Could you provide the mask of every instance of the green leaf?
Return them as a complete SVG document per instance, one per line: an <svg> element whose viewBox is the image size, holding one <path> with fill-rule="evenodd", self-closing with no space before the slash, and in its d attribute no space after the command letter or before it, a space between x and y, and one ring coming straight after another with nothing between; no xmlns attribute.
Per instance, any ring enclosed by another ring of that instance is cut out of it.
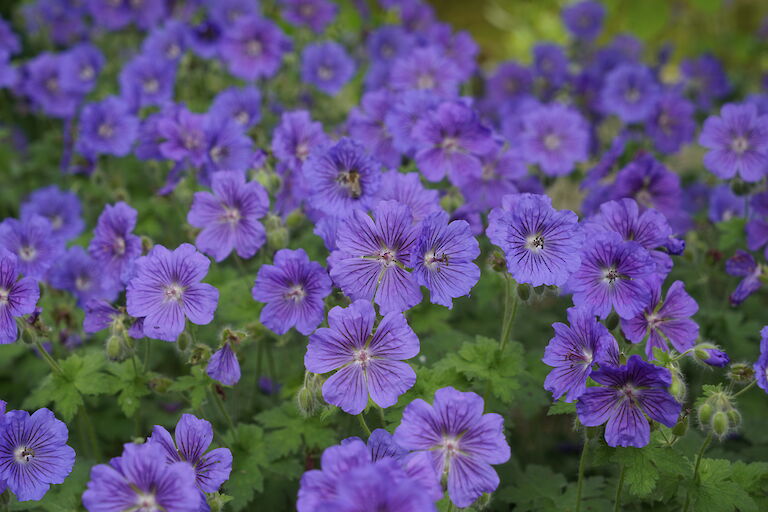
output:
<svg viewBox="0 0 768 512"><path fill-rule="evenodd" d="M210 380L203 370L201 366L194 366L191 371L191 375L179 377L169 386L168 390L182 393L188 398L193 409L199 409L206 398L206 393Z"/></svg>
<svg viewBox="0 0 768 512"><path fill-rule="evenodd" d="M625 484L630 493L639 497L649 496L654 490L661 475L665 474L667 478L672 478L690 475L691 471L689 464L678 451L674 448L652 443L643 448L616 448L613 457L614 462L624 465L625 471Z"/></svg>
<svg viewBox="0 0 768 512"><path fill-rule="evenodd" d="M576 412L576 408L575 403L569 403L562 400L556 402L549 407L547 414L548 416L572 414Z"/></svg>
<svg viewBox="0 0 768 512"><path fill-rule="evenodd" d="M515 395L515 391L521 387L520 378L525 373L522 344L513 341L508 343L502 355L499 350L499 345L497 341L488 337L477 336L474 341L464 343L457 353L451 353L434 365L437 370L454 370L465 377L468 381L485 383L493 395L504 403L511 404Z"/></svg>
<svg viewBox="0 0 768 512"><path fill-rule="evenodd" d="M256 492L262 492L264 487L263 469L269 465L268 447L265 441L263 429L255 425L245 424L239 424L236 429L228 432L224 437L225 445L231 448L233 456L233 464L230 478L225 485L226 493L232 497L230 508L236 512L244 509L251 500Z"/></svg>
<svg viewBox="0 0 768 512"><path fill-rule="evenodd" d="M291 401L279 407L265 411L257 415L256 419L267 431L266 437L269 441L270 450L276 459L284 456L297 453L303 445L312 450L319 451L337 442L337 436L332 426L326 424L320 419L316 417L304 418Z"/></svg>
<svg viewBox="0 0 768 512"><path fill-rule="evenodd" d="M705 510L709 512L731 512L735 510L742 512L758 512L758 505L745 489L731 479L735 472L729 460L721 459L702 459L699 470L700 484L693 489L695 510Z"/></svg>
<svg viewBox="0 0 768 512"><path fill-rule="evenodd" d="M108 370L113 376L111 383L113 393L118 393L118 405L127 417L132 417L138 409L141 403L141 397L148 395L150 390L147 384L147 377L140 368L132 359L118 364L111 365Z"/></svg>
<svg viewBox="0 0 768 512"><path fill-rule="evenodd" d="M737 248L743 247L744 242L746 219L742 217L734 217L725 221L717 223L716 227L719 232L717 247L720 251L729 252Z"/></svg>

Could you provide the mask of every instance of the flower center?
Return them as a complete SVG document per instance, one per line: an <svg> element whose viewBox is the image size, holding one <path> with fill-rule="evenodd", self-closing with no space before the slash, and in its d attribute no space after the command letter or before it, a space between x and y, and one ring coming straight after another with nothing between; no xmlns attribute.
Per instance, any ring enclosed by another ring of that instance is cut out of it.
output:
<svg viewBox="0 0 768 512"><path fill-rule="evenodd" d="M246 45L246 54L252 57L257 57L261 55L263 51L263 44L259 41L254 39L249 41Z"/></svg>
<svg viewBox="0 0 768 512"><path fill-rule="evenodd" d="M150 78L143 81L143 89L145 93L152 94L158 92L159 88L159 83L157 79L153 78Z"/></svg>
<svg viewBox="0 0 768 512"><path fill-rule="evenodd" d="M292 285L284 295L284 298L289 301L293 301L294 303L298 303L302 301L306 295L306 292L302 285L296 284Z"/></svg>
<svg viewBox="0 0 768 512"><path fill-rule="evenodd" d="M51 227L55 230L57 230L61 228L63 224L63 218L59 215L54 215L49 218L51 225Z"/></svg>
<svg viewBox="0 0 768 512"><path fill-rule="evenodd" d="M153 494L146 494L141 492L137 492L137 496L136 505L137 507L136 512L154 512L160 510L156 499Z"/></svg>
<svg viewBox="0 0 768 512"><path fill-rule="evenodd" d="M209 152L211 158L214 162L218 163L224 158L225 158L229 155L229 151L227 147L223 146L213 146Z"/></svg>
<svg viewBox="0 0 768 512"><path fill-rule="evenodd" d="M177 283L171 283L173 284L166 285L163 290L165 302L181 302L183 295L184 287Z"/></svg>
<svg viewBox="0 0 768 512"><path fill-rule="evenodd" d="M383 266L388 267L396 265L397 261L397 254L394 250L387 248L381 248L377 257L378 259Z"/></svg>
<svg viewBox="0 0 768 512"><path fill-rule="evenodd" d="M10 290L4 288L0 288L0 306L3 306L9 303Z"/></svg>
<svg viewBox="0 0 768 512"><path fill-rule="evenodd" d="M370 363L371 357L366 349L361 349L353 352L353 360L355 364L365 367Z"/></svg>
<svg viewBox="0 0 768 512"><path fill-rule="evenodd" d="M32 261L36 258L37 252L35 248L31 246L25 246L20 248L19 255L22 261L28 262Z"/></svg>
<svg viewBox="0 0 768 512"><path fill-rule="evenodd" d="M334 74L332 69L328 67L324 66L320 66L318 69L317 74L318 72L318 77L322 80L327 81L333 78Z"/></svg>
<svg viewBox="0 0 768 512"><path fill-rule="evenodd" d="M658 327L662 322L662 318L659 317L657 313L652 313L650 314L646 314L646 320L649 326L649 327L653 329Z"/></svg>
<svg viewBox="0 0 768 512"><path fill-rule="evenodd" d="M459 142L457 138L453 137L447 137L441 142L441 147L450 152L454 152L458 151L459 147Z"/></svg>
<svg viewBox="0 0 768 512"><path fill-rule="evenodd" d="M306 19L311 18L313 15L315 11L315 6L310 3L305 3L300 6L299 10L300 16Z"/></svg>
<svg viewBox="0 0 768 512"><path fill-rule="evenodd" d="M620 393L626 396L626 398L630 400L634 400L637 396L638 391L635 387L630 384L625 384L623 387L619 388Z"/></svg>
<svg viewBox="0 0 768 512"><path fill-rule="evenodd" d="M298 159L304 161L309 155L309 145L305 142L301 142L297 144L295 152Z"/></svg>
<svg viewBox="0 0 768 512"><path fill-rule="evenodd" d="M636 103L640 99L641 95L640 91L635 87L630 87L625 93L625 98L628 103Z"/></svg>
<svg viewBox="0 0 768 512"><path fill-rule="evenodd" d="M126 249L126 243L124 238L119 236L114 239L113 245L113 250L115 254L120 256L124 254Z"/></svg>
<svg viewBox="0 0 768 512"><path fill-rule="evenodd" d="M87 66L82 67L79 74L79 78L84 81L89 81L93 79L95 75L95 71L93 67L89 65L85 65Z"/></svg>
<svg viewBox="0 0 768 512"><path fill-rule="evenodd" d="M603 270L603 280L612 285L617 280L626 278L626 276L622 275L615 267L611 267Z"/></svg>
<svg viewBox="0 0 768 512"><path fill-rule="evenodd" d="M81 275L75 279L75 287L77 290L84 291L90 289L92 282L90 277Z"/></svg>
<svg viewBox="0 0 768 512"><path fill-rule="evenodd" d="M749 142L746 138L742 136L738 136L732 140L731 145L731 150L740 155L741 155L749 149Z"/></svg>
<svg viewBox="0 0 768 512"><path fill-rule="evenodd" d="M544 249L545 243L544 237L538 233L528 235L526 239L525 248L536 253L537 253Z"/></svg>
<svg viewBox="0 0 768 512"><path fill-rule="evenodd" d="M102 123L98 128L98 135L103 138L108 138L112 137L113 133L113 129L111 125L107 123Z"/></svg>
<svg viewBox="0 0 768 512"><path fill-rule="evenodd" d="M235 121L242 125L246 125L249 121L250 117L247 111L241 110L235 116Z"/></svg>
<svg viewBox="0 0 768 512"><path fill-rule="evenodd" d="M435 84L434 78L431 74L427 73L423 73L418 76L417 82L417 88L422 90L434 88Z"/></svg>
<svg viewBox="0 0 768 512"><path fill-rule="evenodd" d="M224 221L234 225L238 223L242 218L240 211L236 208L232 208L224 207L225 212L222 218Z"/></svg>
<svg viewBox="0 0 768 512"><path fill-rule="evenodd" d="M561 144L561 140L559 136L555 134L551 133L545 136L543 140L543 144L546 149L550 151L553 151L559 148Z"/></svg>
<svg viewBox="0 0 768 512"><path fill-rule="evenodd" d="M447 436L443 436L442 449L447 457L450 458L454 457L460 453L460 448L459 439L455 437Z"/></svg>
<svg viewBox="0 0 768 512"><path fill-rule="evenodd" d="M26 464L32 461L35 457L35 453L33 449L25 446L17 447L14 453L14 458L16 462L22 464Z"/></svg>
<svg viewBox="0 0 768 512"><path fill-rule="evenodd" d="M166 50L166 56L170 59L174 59L179 56L181 52L181 48L178 44L172 43L174 44L169 45Z"/></svg>
<svg viewBox="0 0 768 512"><path fill-rule="evenodd" d="M424 263L429 269L433 270L439 267L440 264L448 264L448 255L444 253L438 256L434 251L430 251L424 255Z"/></svg>
<svg viewBox="0 0 768 512"><path fill-rule="evenodd" d="M362 186L359 172L355 170L350 170L345 172L340 173L337 178L339 185L348 190L350 197L356 199L362 196Z"/></svg>
<svg viewBox="0 0 768 512"><path fill-rule="evenodd" d="M184 147L191 151L201 148L203 144L202 141L202 136L196 132L192 132L184 135L183 138Z"/></svg>
<svg viewBox="0 0 768 512"><path fill-rule="evenodd" d="M57 93L59 89L59 86L58 79L54 77L51 77L45 81L45 86L48 91L52 93Z"/></svg>

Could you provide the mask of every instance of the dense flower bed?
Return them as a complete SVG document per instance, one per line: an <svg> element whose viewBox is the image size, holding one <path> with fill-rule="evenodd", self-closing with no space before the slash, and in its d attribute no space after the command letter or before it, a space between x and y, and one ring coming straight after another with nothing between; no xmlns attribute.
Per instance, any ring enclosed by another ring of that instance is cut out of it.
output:
<svg viewBox="0 0 768 512"><path fill-rule="evenodd" d="M712 55L688 56L678 63L667 50L650 58L632 35L602 36L606 10L598 1L569 2L561 11L570 44L538 43L529 66L513 61L478 64L479 47L469 34L440 21L423 0L350 1L312 0L36 0L20 5L11 22L0 19L0 84L2 116L0 265L0 509L111 512L283 510L316 511L583 510L758 511L768 505L768 436L764 425L768 372L768 338L763 290L768 252L768 96L751 90L758 77L731 76Z"/></svg>

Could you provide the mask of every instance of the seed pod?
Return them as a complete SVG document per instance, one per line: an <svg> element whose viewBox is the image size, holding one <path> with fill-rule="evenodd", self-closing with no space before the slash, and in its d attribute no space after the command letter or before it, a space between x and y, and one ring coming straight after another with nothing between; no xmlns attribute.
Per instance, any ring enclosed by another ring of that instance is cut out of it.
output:
<svg viewBox="0 0 768 512"><path fill-rule="evenodd" d="M741 423L741 415L738 410L732 409L727 412L729 422L734 428L738 427Z"/></svg>
<svg viewBox="0 0 768 512"><path fill-rule="evenodd" d="M729 429L729 422L728 415L722 411L717 411L712 418L712 430L718 437L722 439L727 433Z"/></svg>
<svg viewBox="0 0 768 512"><path fill-rule="evenodd" d="M517 286L517 295L521 300L526 301L530 298L531 292L531 286L525 283L522 283Z"/></svg>
<svg viewBox="0 0 768 512"><path fill-rule="evenodd" d="M682 437L687 433L689 426L689 419L688 415L683 416L671 430L672 434L678 437Z"/></svg>
<svg viewBox="0 0 768 512"><path fill-rule="evenodd" d="M184 352L192 345L192 340L190 335L185 329L177 339L177 346L180 351Z"/></svg>

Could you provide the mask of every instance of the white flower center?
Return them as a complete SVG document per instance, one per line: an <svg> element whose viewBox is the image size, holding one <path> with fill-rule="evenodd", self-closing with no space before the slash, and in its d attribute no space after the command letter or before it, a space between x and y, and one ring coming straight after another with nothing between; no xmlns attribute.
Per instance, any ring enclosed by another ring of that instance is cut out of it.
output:
<svg viewBox="0 0 768 512"><path fill-rule="evenodd" d="M161 509L158 504L154 494L146 494L141 492L137 492L136 508L136 512L155 512Z"/></svg>
<svg viewBox="0 0 768 512"><path fill-rule="evenodd" d="M428 73L423 73L418 76L417 82L417 88L424 90L429 89L433 89L435 85L435 81L433 76Z"/></svg>
<svg viewBox="0 0 768 512"><path fill-rule="evenodd" d="M93 79L95 75L95 71L93 67L89 65L87 65L80 69L79 78L84 81L89 81Z"/></svg>
<svg viewBox="0 0 768 512"><path fill-rule="evenodd" d="M535 253L538 253L544 249L545 243L544 237L539 233L529 234L526 238L525 248Z"/></svg>
<svg viewBox="0 0 768 512"><path fill-rule="evenodd" d="M640 91L636 88L632 87L627 90L625 94L625 98L628 103L635 103L640 99L641 95Z"/></svg>
<svg viewBox="0 0 768 512"><path fill-rule="evenodd" d="M459 148L459 140L454 137L447 137L442 141L441 146L442 148L450 152L456 152Z"/></svg>
<svg viewBox="0 0 768 512"><path fill-rule="evenodd" d="M559 136L553 133L550 133L545 136L543 140L543 144L547 150L552 151L557 150L561 144L561 140Z"/></svg>
<svg viewBox="0 0 768 512"><path fill-rule="evenodd" d="M263 51L263 44L259 41L254 39L249 41L246 45L246 52L249 56L253 57L257 57L261 55Z"/></svg>
<svg viewBox="0 0 768 512"><path fill-rule="evenodd" d="M305 160L309 155L310 150L308 144L303 141L298 143L295 150L296 156L299 160Z"/></svg>
<svg viewBox="0 0 768 512"><path fill-rule="evenodd" d="M322 80L327 81L333 78L334 74L332 69L328 67L324 66L322 66L318 68L318 77Z"/></svg>
<svg viewBox="0 0 768 512"><path fill-rule="evenodd" d="M618 280L624 278L618 271L615 267L610 267L603 270L603 281L607 283L612 285Z"/></svg>
<svg viewBox="0 0 768 512"><path fill-rule="evenodd" d="M10 290L4 288L0 288L0 306L3 306L9 303Z"/></svg>
<svg viewBox="0 0 768 512"><path fill-rule="evenodd" d="M378 254L377 258L383 266L388 267L396 265L397 261L397 254L394 250L387 248L381 248Z"/></svg>
<svg viewBox="0 0 768 512"><path fill-rule="evenodd" d="M114 239L113 245L113 250L116 255L124 255L126 248L126 243L124 238L119 236Z"/></svg>
<svg viewBox="0 0 768 512"><path fill-rule="evenodd" d="M747 151L749 148L749 142L747 138L742 136L738 136L732 140L730 147L732 151L740 155Z"/></svg>
<svg viewBox="0 0 768 512"><path fill-rule="evenodd" d="M113 133L114 133L113 128L110 124L106 123L102 123L98 128L98 135L103 138L108 138L112 137Z"/></svg>
<svg viewBox="0 0 768 512"><path fill-rule="evenodd" d="M336 181L341 186L347 189L351 198L356 199L362 197L362 186L360 174L357 170L350 170L348 171L339 173Z"/></svg>
<svg viewBox="0 0 768 512"><path fill-rule="evenodd" d="M225 207L224 208L224 214L222 217L223 221L234 225L238 223L242 218L241 212L236 208Z"/></svg>
<svg viewBox="0 0 768 512"><path fill-rule="evenodd" d="M246 125L249 122L250 118L249 113L243 110L238 112L235 116L235 121L242 125Z"/></svg>
<svg viewBox="0 0 768 512"><path fill-rule="evenodd" d="M441 447L447 458L452 458L460 453L460 445L458 437L448 436L444 436L442 442Z"/></svg>
<svg viewBox="0 0 768 512"><path fill-rule="evenodd" d="M79 275L75 280L75 287L77 290L84 291L90 289L92 283L91 279L87 276Z"/></svg>
<svg viewBox="0 0 768 512"><path fill-rule="evenodd" d="M18 463L22 464L26 464L30 462L34 459L35 455L34 450L28 447L24 446L20 446L14 450L14 460Z"/></svg>
<svg viewBox="0 0 768 512"><path fill-rule="evenodd" d="M151 94L156 93L159 89L159 81L153 78L151 78L143 81L143 89L145 93Z"/></svg>
<svg viewBox="0 0 768 512"><path fill-rule="evenodd" d="M438 256L434 251L430 251L424 255L424 265L431 270L434 270L440 266L440 264L448 264L448 255L444 253Z"/></svg>
<svg viewBox="0 0 768 512"><path fill-rule="evenodd" d="M63 224L63 218L59 215L54 215L49 218L49 220L53 229L57 230L61 228Z"/></svg>
<svg viewBox="0 0 768 512"><path fill-rule="evenodd" d="M164 295L164 302L181 302L183 297L184 287L177 283L173 283L164 287L163 291Z"/></svg>
<svg viewBox="0 0 768 512"><path fill-rule="evenodd" d="M306 295L306 292L302 285L296 284L291 286L288 290L284 295L284 299L297 303L302 301Z"/></svg>
<svg viewBox="0 0 768 512"><path fill-rule="evenodd" d="M368 365L371 359L370 355L366 349L361 349L353 352L353 359L354 363L363 367L364 369Z"/></svg>
<svg viewBox="0 0 768 512"><path fill-rule="evenodd" d="M32 261L36 258L37 252L35 248L31 246L25 246L20 248L19 256L22 261L28 262Z"/></svg>

